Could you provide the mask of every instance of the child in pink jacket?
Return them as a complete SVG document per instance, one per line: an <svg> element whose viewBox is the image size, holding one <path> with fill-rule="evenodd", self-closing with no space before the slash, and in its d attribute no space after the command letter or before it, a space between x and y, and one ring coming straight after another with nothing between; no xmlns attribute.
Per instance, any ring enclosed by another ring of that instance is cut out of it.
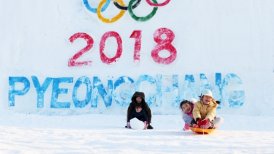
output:
<svg viewBox="0 0 274 154"><path fill-rule="evenodd" d="M180 108L182 111L183 115L183 119L185 123L183 129L185 131L189 130L191 125L192 125L193 121L194 123L195 121L192 114L194 106L194 103L196 102L192 101L185 100L180 103Z"/></svg>

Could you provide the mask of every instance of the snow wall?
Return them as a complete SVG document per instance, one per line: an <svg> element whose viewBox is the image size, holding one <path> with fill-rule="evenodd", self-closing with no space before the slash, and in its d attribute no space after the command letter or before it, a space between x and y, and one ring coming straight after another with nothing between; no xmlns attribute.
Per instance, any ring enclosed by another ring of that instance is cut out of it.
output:
<svg viewBox="0 0 274 154"><path fill-rule="evenodd" d="M273 100L274 92L274 1L270 0L153 0L119 0L115 2L108 0L46 0L35 0L15 1L1 0L0 5L1 38L0 45L0 69L1 83L0 94L1 110L10 110L15 112L32 113L63 113L67 114L98 113L125 113L134 91L143 91L146 95L146 100L151 107L154 114L179 114L178 104L184 99L197 98L203 89L212 89L215 99L221 101L219 112L234 114L269 114L273 115L274 104Z"/></svg>

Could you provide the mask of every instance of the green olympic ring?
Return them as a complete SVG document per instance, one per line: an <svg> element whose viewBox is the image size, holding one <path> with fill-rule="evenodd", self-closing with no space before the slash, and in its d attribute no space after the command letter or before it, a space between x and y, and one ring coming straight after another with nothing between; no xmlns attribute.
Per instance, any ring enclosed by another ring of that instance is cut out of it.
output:
<svg viewBox="0 0 274 154"><path fill-rule="evenodd" d="M158 9L158 7L153 7L153 9L151 13L146 16L142 17L139 17L134 14L133 9L133 3L138 0L130 0L128 7L128 10L131 17L137 21L146 21L152 18L156 13ZM159 3L155 0L151 0L156 4L157 4Z"/></svg>

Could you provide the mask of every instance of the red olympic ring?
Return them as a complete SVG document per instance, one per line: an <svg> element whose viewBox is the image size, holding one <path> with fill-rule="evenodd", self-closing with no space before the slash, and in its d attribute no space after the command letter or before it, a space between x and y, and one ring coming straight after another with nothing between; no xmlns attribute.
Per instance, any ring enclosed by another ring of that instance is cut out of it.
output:
<svg viewBox="0 0 274 154"><path fill-rule="evenodd" d="M166 0L165 2L156 4L156 3L151 2L151 0L146 0L147 3L152 6L163 6L168 4L171 0Z"/></svg>

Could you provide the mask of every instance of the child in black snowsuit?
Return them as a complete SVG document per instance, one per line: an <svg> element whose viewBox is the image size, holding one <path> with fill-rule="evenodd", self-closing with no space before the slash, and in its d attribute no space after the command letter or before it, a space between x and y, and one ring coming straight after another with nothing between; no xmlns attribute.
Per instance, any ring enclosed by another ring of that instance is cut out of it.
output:
<svg viewBox="0 0 274 154"><path fill-rule="evenodd" d="M134 118L136 118L139 120L144 122L144 129L152 129L154 128L150 125L151 121L151 111L148 105L145 101L145 94L142 92L135 92L132 97L131 100L132 101L130 104L128 108L127 115L127 123L126 128L131 128L130 124L130 120Z"/></svg>

